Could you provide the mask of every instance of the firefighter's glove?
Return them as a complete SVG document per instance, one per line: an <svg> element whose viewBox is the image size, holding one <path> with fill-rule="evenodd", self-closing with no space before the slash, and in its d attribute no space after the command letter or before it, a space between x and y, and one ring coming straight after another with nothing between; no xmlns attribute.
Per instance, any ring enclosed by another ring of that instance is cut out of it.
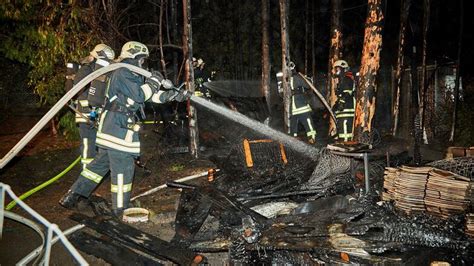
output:
<svg viewBox="0 0 474 266"><path fill-rule="evenodd" d="M176 96L175 95L175 100L179 102L182 102L188 100L192 95L193 94L189 91L183 88L181 88L178 92Z"/></svg>
<svg viewBox="0 0 474 266"><path fill-rule="evenodd" d="M162 84L162 80L163 81L159 76L153 75L146 79L145 83L149 85L149 86L152 90L154 93L159 91L160 88ZM159 81L161 80L161 82Z"/></svg>

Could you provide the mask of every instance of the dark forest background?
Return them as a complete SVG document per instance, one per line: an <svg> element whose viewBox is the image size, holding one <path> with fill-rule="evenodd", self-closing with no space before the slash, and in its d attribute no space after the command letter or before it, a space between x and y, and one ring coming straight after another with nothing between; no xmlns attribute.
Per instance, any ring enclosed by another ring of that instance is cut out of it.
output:
<svg viewBox="0 0 474 266"><path fill-rule="evenodd" d="M50 107L64 92L63 87L66 62L79 60L99 42L108 43L119 55L121 46L127 41L136 40L146 44L152 49L148 67L161 70L159 47L161 36L163 45L166 70L175 80L180 78L180 67L183 60L181 53L183 23L182 14L182 1L172 0L155 0L53 1L18 1L2 0L0 6L0 93L2 107L11 107L13 102L30 103L21 97L36 98L27 92L33 92L39 96L37 104ZM216 79L257 80L261 79L261 1L192 0L192 41L194 57L205 59L207 69L216 71ZM291 0L289 11L290 55L299 70L308 74L317 73L316 80L325 80L328 66L331 1ZM457 61L458 29L461 24L459 1L432 0L428 38L427 64ZM378 100L377 121L390 121L390 106L391 96L389 92L390 71L396 63L400 17L400 0L386 0L381 2L384 16L382 53L378 81L380 100ZM364 25L367 14L367 0L342 0L343 57L355 71L359 67L364 36ZM463 78L464 100L473 99L471 86L472 52L473 43L472 28L473 21L467 13L464 17L464 32L462 41L461 72ZM271 0L270 45L271 77L281 69L280 15L278 1ZM414 0L410 11L405 52L409 56L413 45L421 48L423 17L423 1ZM316 60L316 72L311 69L311 55L314 49ZM305 29L314 22L314 35ZM162 36L159 35L161 20ZM419 64L421 57L415 59Z"/></svg>

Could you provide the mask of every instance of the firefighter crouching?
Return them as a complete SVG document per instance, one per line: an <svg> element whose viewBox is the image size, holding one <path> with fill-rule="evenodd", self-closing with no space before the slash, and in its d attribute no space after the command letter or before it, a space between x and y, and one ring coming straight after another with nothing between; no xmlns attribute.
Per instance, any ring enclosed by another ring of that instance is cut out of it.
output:
<svg viewBox="0 0 474 266"><path fill-rule="evenodd" d="M134 158L140 155L139 126L136 119L136 112L143 106L145 101L151 100L156 103L163 103L172 100L183 101L189 98L190 94L184 90L177 92L171 89L174 85L168 80L164 80L158 75L153 75L144 82L141 76L124 67L112 72L108 86L106 104L100 118L96 141L99 151L93 160L81 173L76 181L60 201L61 205L67 208L74 208L81 196L88 198L104 177L110 170L111 182L112 206L113 215L120 217L129 204L135 165ZM132 41L125 44L122 48L120 57L121 62L141 67L149 54L149 50L144 44ZM160 87L167 90L160 90Z"/></svg>
<svg viewBox="0 0 474 266"><path fill-rule="evenodd" d="M79 132L81 141L80 149L81 153L81 161L83 168L92 161L96 154L96 135L97 131L96 126L96 120L99 116L105 100L105 89L108 76L106 75L102 75L86 86L79 94L76 101L76 108L75 121L79 128ZM98 44L83 61L74 76L72 85L75 85L88 75L102 67L109 65L114 60L115 54L112 48L104 44ZM68 64L68 68L75 67L73 63Z"/></svg>
<svg viewBox="0 0 474 266"><path fill-rule="evenodd" d="M337 78L337 89L336 87L337 99L336 103L334 106L335 114L337 122L337 137L339 141L351 141L353 138L353 127L355 107L355 87L357 83L353 73L349 70L349 66L347 62L343 60L337 60L334 64L335 71Z"/></svg>

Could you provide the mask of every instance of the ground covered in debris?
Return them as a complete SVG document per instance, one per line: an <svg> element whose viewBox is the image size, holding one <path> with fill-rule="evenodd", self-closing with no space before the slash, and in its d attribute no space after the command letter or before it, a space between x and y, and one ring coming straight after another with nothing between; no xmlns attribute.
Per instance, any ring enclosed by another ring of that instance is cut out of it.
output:
<svg viewBox="0 0 474 266"><path fill-rule="evenodd" d="M141 135L143 151L140 160L143 167L137 167L132 197L172 180L191 175L207 172L211 168L219 170L210 184L207 175L183 184L169 183L170 187L133 201L133 205L146 208L151 211L150 222L132 225L137 229L171 243L175 247L183 250L182 255L168 254L177 263L183 262L190 251L206 255L211 264L220 265L229 259L236 263L253 264L257 262L271 264L359 263L366 264L428 264L434 261L445 261L455 265L472 265L473 259L472 241L463 232L464 216L456 216L444 221L421 214L406 215L395 209L392 203L380 201L383 184L384 169L388 159L391 166L409 164L411 160L410 143L404 140L388 139L383 136L371 136L378 145L371 154L370 173L372 182L370 195L365 195L363 164L332 154L323 149L325 140L319 137L319 142L311 148L319 151L317 158L309 159L276 142L256 141L269 139L235 123L223 122L219 116L198 109L200 117L201 141L201 159L195 159L186 152L186 125L180 119L168 124L147 124ZM69 141L60 136L52 137L46 129L21 155L0 172L0 181L9 184L18 196L60 172L78 157L78 143ZM78 213L91 217L97 214L88 202L81 203L78 210L73 212L60 207L57 202L75 180L80 170L77 165L59 181L29 197L25 202L50 221L66 229L81 221L92 223L113 224L113 220L103 218L90 220L72 213ZM3 266L13 264L41 243L39 238L29 229L7 220L0 246L0 260ZM7 130L0 138L3 144L0 153L4 154L23 134L18 129L30 128L39 117L33 116L23 117L12 116L1 121ZM422 147L424 161L442 159L444 146ZM58 244L53 250L52 264L69 264L72 260ZM251 102L242 101L233 108L244 108L249 116L261 121L265 119L262 111L249 108ZM109 183L107 179L95 192L100 198L110 200ZM91 264L104 265L109 264L98 257L82 253ZM112 243L116 241L89 228L84 230L91 235ZM244 139L252 140L247 150L243 144ZM24 215L16 206L13 211ZM249 167L249 155L254 166ZM11 243L16 243L14 250Z"/></svg>

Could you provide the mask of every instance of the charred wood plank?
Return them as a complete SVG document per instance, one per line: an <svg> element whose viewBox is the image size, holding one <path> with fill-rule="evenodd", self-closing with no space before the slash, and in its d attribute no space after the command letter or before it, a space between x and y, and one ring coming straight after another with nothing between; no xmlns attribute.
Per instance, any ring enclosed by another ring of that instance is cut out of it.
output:
<svg viewBox="0 0 474 266"><path fill-rule="evenodd" d="M84 232L77 232L69 237L69 240L78 248L83 252L94 256L100 258L113 265L164 265L155 260L148 258L135 252L130 248L122 246L114 240L108 239L102 239Z"/></svg>
<svg viewBox="0 0 474 266"><path fill-rule="evenodd" d="M69 217L73 220L86 225L88 227L95 230L100 233L106 235L124 245L134 248L161 259L169 260L180 265L190 265L196 260L202 259L202 257L186 248L170 243L118 221L111 217L101 216L92 218L82 214L74 213Z"/></svg>
<svg viewBox="0 0 474 266"><path fill-rule="evenodd" d="M242 204L232 197L228 195L222 191L216 189L210 186L199 187L190 185L187 185L175 182L167 182L167 186L170 187L186 189L194 189L199 194L210 199L214 207L224 211L231 210L238 213L247 215L251 217L254 221L262 225L266 223L267 218L254 211Z"/></svg>

